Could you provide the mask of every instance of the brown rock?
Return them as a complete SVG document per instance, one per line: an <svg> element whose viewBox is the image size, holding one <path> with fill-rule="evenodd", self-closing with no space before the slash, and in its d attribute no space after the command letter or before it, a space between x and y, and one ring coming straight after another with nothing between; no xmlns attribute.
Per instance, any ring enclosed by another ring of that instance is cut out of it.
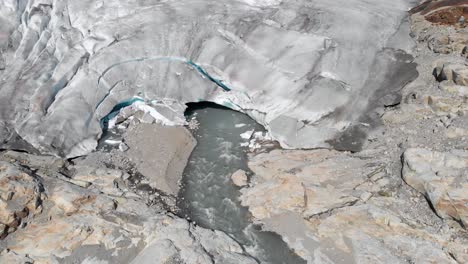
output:
<svg viewBox="0 0 468 264"><path fill-rule="evenodd" d="M16 217L20 218L24 218L28 216L29 212L28 208L25 207L23 210L15 212Z"/></svg>
<svg viewBox="0 0 468 264"><path fill-rule="evenodd" d="M112 210L114 206L113 200L104 196L97 195L97 194L86 189L64 182L57 182L54 187L50 191L51 193L49 199L51 201L67 215L78 213L85 211L93 211L97 213L103 213Z"/></svg>
<svg viewBox="0 0 468 264"><path fill-rule="evenodd" d="M172 260L185 263L224 263L225 258L237 263L255 264L254 260L244 254L244 249L229 236L219 231L208 230L190 224L186 220L157 211L136 195L130 198L118 197L111 199L111 194L101 192L99 188L93 188L100 186L104 189L123 173L113 170L78 167L76 177L85 180L96 180L94 187L83 188L65 180L46 176L42 179L43 187L49 198L43 203L44 211L18 230L14 227L0 224L0 238L4 239L1 245L9 249L0 252L0 263L22 264L27 262L36 263L103 263L165 263ZM20 218L27 214L22 211L15 214L18 227ZM15 165L0 164L15 171ZM92 172L96 172L104 178L100 181ZM0 171L0 179L5 180L4 171ZM13 201L18 198L15 193ZM7 236L11 231L16 233ZM13 177L8 181L16 181Z"/></svg>
<svg viewBox="0 0 468 264"><path fill-rule="evenodd" d="M242 189L242 204L248 206L253 216L257 219L262 219L269 218L288 211L301 212L305 209L306 203L304 188L300 179L291 175L283 175L267 182L256 185L254 189Z"/></svg>
<svg viewBox="0 0 468 264"><path fill-rule="evenodd" d="M416 13L411 16L412 24L411 29L417 40L421 42L426 42L428 47L435 53L450 54L455 54L464 57L468 57L468 35L465 31L465 28L455 27L450 27L443 25L435 24L427 20L425 16L420 13Z"/></svg>
<svg viewBox="0 0 468 264"><path fill-rule="evenodd" d="M4 224L2 224L0 222L0 240L3 240L8 234L8 226Z"/></svg>
<svg viewBox="0 0 468 264"><path fill-rule="evenodd" d="M468 223L468 183L468 151L458 151L451 153L445 153L437 152L426 149L408 149L404 154L403 179L411 186L420 192L424 194L431 203L439 216L448 219L453 219L461 222L465 228Z"/></svg>
<svg viewBox="0 0 468 264"><path fill-rule="evenodd" d="M38 213L40 209L38 206L42 200L42 196L40 192L41 188L41 184L38 179L35 178L18 168L5 162L0 161L0 223L7 225L11 228L17 228L21 222L21 218L27 217L30 212L34 214Z"/></svg>
<svg viewBox="0 0 468 264"><path fill-rule="evenodd" d="M7 224L11 223L12 222L15 220L14 211L9 208L8 207L8 203L5 201L1 199L0 200L0 223Z"/></svg>
<svg viewBox="0 0 468 264"><path fill-rule="evenodd" d="M248 178L244 170L238 170L232 174L231 178L233 182L236 186L242 187L247 185Z"/></svg>
<svg viewBox="0 0 468 264"><path fill-rule="evenodd" d="M466 24L460 21L462 17L468 18L468 0L441 0L439 1L429 0L416 7L409 11L412 14L419 13L425 16L426 20L427 20L433 23L448 25L455 25L466 26Z"/></svg>

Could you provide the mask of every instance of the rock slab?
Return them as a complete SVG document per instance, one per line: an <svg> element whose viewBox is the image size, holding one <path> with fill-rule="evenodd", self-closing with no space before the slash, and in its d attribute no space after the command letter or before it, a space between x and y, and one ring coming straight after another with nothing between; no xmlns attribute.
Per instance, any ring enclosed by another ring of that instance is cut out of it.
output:
<svg viewBox="0 0 468 264"><path fill-rule="evenodd" d="M403 178L406 183L425 195L432 205L438 215L444 218L453 219L459 221L466 227L468 223L468 152L462 150L454 151L451 153L444 153L428 150L430 149L407 149L404 154Z"/></svg>

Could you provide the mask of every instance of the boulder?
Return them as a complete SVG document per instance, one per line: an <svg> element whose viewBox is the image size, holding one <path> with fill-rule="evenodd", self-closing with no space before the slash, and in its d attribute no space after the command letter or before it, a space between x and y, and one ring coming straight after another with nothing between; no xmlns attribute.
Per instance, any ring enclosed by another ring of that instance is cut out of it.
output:
<svg viewBox="0 0 468 264"><path fill-rule="evenodd" d="M139 123L130 127L124 136L125 141L129 148L124 154L135 164L137 170L148 179L151 187L156 188L168 194L176 196L179 190L179 183L182 178L182 174L191 153L197 142L187 128L180 126L164 126L157 124L151 124Z"/></svg>
<svg viewBox="0 0 468 264"><path fill-rule="evenodd" d="M437 62L433 72L434 75L439 82L446 80L451 81L457 85L468 86L468 65L463 64L451 63L447 63L439 61Z"/></svg>
<svg viewBox="0 0 468 264"><path fill-rule="evenodd" d="M441 116L445 116L450 114L463 115L468 112L468 97L464 98L460 97L449 97L435 96L431 95L424 98L425 102L436 115Z"/></svg>
<svg viewBox="0 0 468 264"><path fill-rule="evenodd" d="M8 233L10 233L18 228L22 222L27 221L28 216L33 216L40 213L42 210L42 202L45 198L42 189L42 183L38 178L25 171L6 162L0 161L0 224L2 224L1 230L3 239Z"/></svg>
<svg viewBox="0 0 468 264"><path fill-rule="evenodd" d="M448 219L459 221L462 225L466 227L468 223L468 192L466 191L468 187L468 151L459 150L447 153L415 148L406 150L404 154L403 178L405 182L426 196L439 216Z"/></svg>
<svg viewBox="0 0 468 264"><path fill-rule="evenodd" d="M232 174L231 179L236 186L242 187L247 185L248 183L248 178L245 171L241 170L238 170Z"/></svg>

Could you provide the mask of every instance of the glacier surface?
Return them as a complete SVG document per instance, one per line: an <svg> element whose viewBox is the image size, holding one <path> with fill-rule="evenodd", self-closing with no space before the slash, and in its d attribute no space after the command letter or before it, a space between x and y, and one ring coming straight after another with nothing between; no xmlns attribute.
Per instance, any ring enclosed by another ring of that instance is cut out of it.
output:
<svg viewBox="0 0 468 264"><path fill-rule="evenodd" d="M416 66L406 52L410 46L403 22L412 3L405 0L309 0L130 0L126 1L110 0L0 0L0 148L13 148L71 157L87 154L94 149L102 133L101 121L120 103L137 97L149 102L159 102L161 115L182 121L186 102L214 102L248 114L267 129L272 137L280 142L284 148L333 148L357 151L362 147L367 131L379 123L377 108L398 102L398 90L417 75ZM169 115L163 114L169 109L177 109Z"/></svg>

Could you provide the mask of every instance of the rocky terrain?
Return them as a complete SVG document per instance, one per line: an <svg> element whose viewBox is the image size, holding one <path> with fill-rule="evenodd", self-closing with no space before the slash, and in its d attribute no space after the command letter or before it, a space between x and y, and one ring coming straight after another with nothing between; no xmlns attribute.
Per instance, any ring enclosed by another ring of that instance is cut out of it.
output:
<svg viewBox="0 0 468 264"><path fill-rule="evenodd" d="M159 201L158 206L154 206L150 198L138 194L138 189L132 187L132 176L121 170L83 165L83 161L72 164L56 158L30 155L22 153L7 151L0 156L0 182L1 200L0 220L1 224L0 263L214 263L257 263L255 260L245 255L242 247L225 233L201 228L169 213L160 207L165 201Z"/></svg>
<svg viewBox="0 0 468 264"><path fill-rule="evenodd" d="M145 1L20 1L0 0L0 207L0 263L248 263L259 263L247 250L227 233L204 228L177 215L177 196L183 169L197 142L184 125L185 103L203 100L212 101L246 113L266 127L270 134L260 139L251 132L249 171L236 171L231 179L242 193L240 200L248 209L254 222L280 235L295 253L310 263L468 263L468 21L468 0L428 1L406 12L416 1L290 1L268 0L210 1L160 1L156 4ZM195 130L198 125L195 120L186 127ZM311 150L286 148L327 147ZM312 60L317 62L312 70L307 66Z"/></svg>
<svg viewBox="0 0 468 264"><path fill-rule="evenodd" d="M467 61L468 35L467 25L462 16L468 14L468 1L433 1L411 10L411 33L415 39L414 53L420 76L404 88L401 103L387 107L381 113L385 125L370 135L363 151L354 153L325 150L298 151L278 150L252 155L249 163L254 175L250 186L242 189L242 202L251 212L255 220L263 224L264 228L280 233L295 251L310 263L468 263L468 234L466 229L468 217L468 99L467 89L468 65ZM449 19L448 13L456 17Z"/></svg>

